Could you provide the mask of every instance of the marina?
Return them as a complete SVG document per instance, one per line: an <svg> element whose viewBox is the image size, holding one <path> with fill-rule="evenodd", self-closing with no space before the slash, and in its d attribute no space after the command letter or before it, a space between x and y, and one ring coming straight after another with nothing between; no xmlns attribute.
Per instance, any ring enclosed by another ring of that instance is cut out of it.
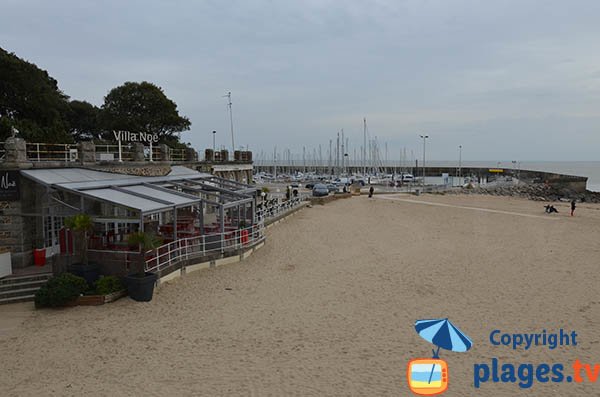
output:
<svg viewBox="0 0 600 397"><path fill-rule="evenodd" d="M600 302L597 298L600 223L599 90L600 3L517 0L498 2L424 1L241 1L57 2L22 0L3 3L0 19L0 397L259 396L543 396L573 397L598 395Z"/></svg>

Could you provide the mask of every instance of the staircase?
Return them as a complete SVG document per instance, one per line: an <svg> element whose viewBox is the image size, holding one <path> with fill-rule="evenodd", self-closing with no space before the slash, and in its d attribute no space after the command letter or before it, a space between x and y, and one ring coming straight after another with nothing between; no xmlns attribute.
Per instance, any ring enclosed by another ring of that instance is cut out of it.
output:
<svg viewBox="0 0 600 397"><path fill-rule="evenodd" d="M36 292L52 275L52 273L41 273L36 274L17 276L10 276L0 280L0 305L19 302L33 301Z"/></svg>

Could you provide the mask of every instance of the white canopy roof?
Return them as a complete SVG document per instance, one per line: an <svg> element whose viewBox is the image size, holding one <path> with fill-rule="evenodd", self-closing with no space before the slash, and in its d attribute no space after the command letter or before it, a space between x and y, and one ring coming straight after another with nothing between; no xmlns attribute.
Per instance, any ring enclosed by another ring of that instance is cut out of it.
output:
<svg viewBox="0 0 600 397"><path fill-rule="evenodd" d="M111 203L115 205L141 211L146 214L159 212L179 207L188 207L203 200L198 196L163 187L158 185L165 182L181 180L199 180L212 177L212 175L198 172L185 167L175 166L170 174L164 176L152 177L136 176L76 168L44 169L22 170L22 175L46 186L85 197Z"/></svg>

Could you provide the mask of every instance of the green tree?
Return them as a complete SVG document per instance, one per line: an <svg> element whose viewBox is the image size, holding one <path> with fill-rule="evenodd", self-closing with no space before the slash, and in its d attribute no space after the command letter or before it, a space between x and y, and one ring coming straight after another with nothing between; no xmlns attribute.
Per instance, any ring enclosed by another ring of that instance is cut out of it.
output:
<svg viewBox="0 0 600 397"><path fill-rule="evenodd" d="M69 103L70 109L68 121L70 127L69 131L74 139L78 141L101 139L103 129L100 126L99 116L100 110L99 108L85 101L74 100Z"/></svg>
<svg viewBox="0 0 600 397"><path fill-rule="evenodd" d="M19 58L15 55L0 48L0 141L5 139L12 134L13 128L18 129L19 136L31 142L71 142L72 140L68 132L67 116L69 111L68 97L59 90L57 81L48 75L46 71L40 69L35 65Z"/></svg>
<svg viewBox="0 0 600 397"><path fill-rule="evenodd" d="M189 130L191 124L188 118L179 115L176 104L166 96L161 88L149 82L127 82L121 86L112 89L105 98L101 113L102 126L108 131L119 130L157 134L161 142L168 143L178 142L177 132ZM105 138L114 139L110 135Z"/></svg>

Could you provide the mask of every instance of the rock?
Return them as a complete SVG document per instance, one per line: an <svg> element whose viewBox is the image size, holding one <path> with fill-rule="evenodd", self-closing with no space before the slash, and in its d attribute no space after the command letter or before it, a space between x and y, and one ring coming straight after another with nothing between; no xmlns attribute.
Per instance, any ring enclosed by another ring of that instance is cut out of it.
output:
<svg viewBox="0 0 600 397"><path fill-rule="evenodd" d="M498 186L494 187L486 186L475 187L449 191L448 194L475 194L497 196L520 197L535 201L564 201L568 202L574 198L583 202L600 203L600 192L595 192L587 191L583 193L576 192L569 189L558 189L552 186L543 184L532 184L530 185L506 186Z"/></svg>

